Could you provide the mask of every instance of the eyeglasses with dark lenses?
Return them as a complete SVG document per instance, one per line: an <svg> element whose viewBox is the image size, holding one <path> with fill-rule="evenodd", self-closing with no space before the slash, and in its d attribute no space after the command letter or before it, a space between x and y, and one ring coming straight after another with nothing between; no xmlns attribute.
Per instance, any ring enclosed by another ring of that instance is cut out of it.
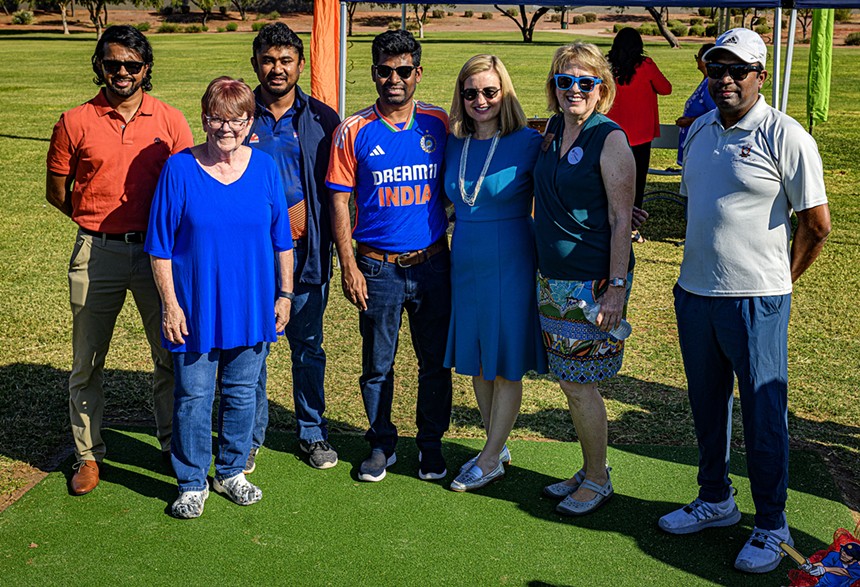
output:
<svg viewBox="0 0 860 587"><path fill-rule="evenodd" d="M126 72L132 75L135 75L139 73L145 65L145 62L135 61L103 60L102 65L105 71L113 75L118 74L123 67L126 71Z"/></svg>
<svg viewBox="0 0 860 587"><path fill-rule="evenodd" d="M219 130L226 124L232 131L240 131L246 126L249 121L249 118L245 118L239 119L239 118L227 120L217 117L206 116L205 118L208 125L214 130Z"/></svg>
<svg viewBox="0 0 860 587"><path fill-rule="evenodd" d="M385 65L375 65L374 68L378 77L381 79L386 79L391 77L392 73L396 71L399 78L405 80L410 78L414 70L417 69L417 66L403 66L393 67Z"/></svg>
<svg viewBox="0 0 860 587"><path fill-rule="evenodd" d="M578 85L580 91L584 93L589 93L594 90L597 85L602 83L602 79L594 76L574 76L566 74L555 74L554 78L555 84L558 89L563 91L571 89L575 83Z"/></svg>
<svg viewBox="0 0 860 587"><path fill-rule="evenodd" d="M500 93L500 88L490 87L480 89L472 88L462 90L460 94L463 99L470 102L476 100L480 92L487 100L491 100Z"/></svg>
<svg viewBox="0 0 860 587"><path fill-rule="evenodd" d="M712 79L717 80L723 79L728 71L728 73L734 81L742 81L747 78L748 74L751 72L761 73L763 69L760 65L742 64L732 64L708 63L706 66L707 76Z"/></svg>

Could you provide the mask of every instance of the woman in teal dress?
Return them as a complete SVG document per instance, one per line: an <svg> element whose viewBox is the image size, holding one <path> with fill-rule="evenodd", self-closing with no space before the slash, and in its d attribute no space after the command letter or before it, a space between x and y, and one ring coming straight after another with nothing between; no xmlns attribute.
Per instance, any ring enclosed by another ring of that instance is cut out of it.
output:
<svg viewBox="0 0 860 587"><path fill-rule="evenodd" d="M504 64L494 55L476 55L464 65L458 77L450 115L450 132L445 155L445 189L455 209L456 221L452 244L452 311L445 364L461 374L470 375L487 435L483 451L464 465L450 487L457 492L477 489L505 474L503 463L510 462L510 454L505 444L519 412L522 395L522 376L528 371L546 372L546 359L541 340L533 280L536 273L533 225L531 214L533 199L533 168L543 138L528 126Z"/></svg>
<svg viewBox="0 0 860 587"><path fill-rule="evenodd" d="M556 509L561 514L580 515L593 511L614 494L606 462L607 440L607 416L597 383L613 377L621 367L624 343L608 335L624 317L632 280L634 260L630 239L635 180L635 162L624 131L604 115L612 105L615 89L610 66L596 45L577 43L557 49L546 83L547 107L556 113L547 123L546 139L535 166L535 221L539 271L538 292L540 319L551 373L556 376L565 395L583 453L583 467L570 478L545 488L546 495L563 500ZM576 302L600 303L596 324L589 323Z"/></svg>

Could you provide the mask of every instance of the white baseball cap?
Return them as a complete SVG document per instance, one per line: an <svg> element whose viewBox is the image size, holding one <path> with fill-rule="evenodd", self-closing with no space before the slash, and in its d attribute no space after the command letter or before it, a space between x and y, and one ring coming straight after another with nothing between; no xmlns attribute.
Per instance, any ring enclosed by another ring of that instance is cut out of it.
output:
<svg viewBox="0 0 860 587"><path fill-rule="evenodd" d="M720 50L726 51L731 53L745 62L750 64L759 63L763 66L765 65L767 56L767 49L765 44L760 35L750 29L744 28L734 28L725 32L716 39L715 46L707 51L702 57L703 61L708 61L708 56Z"/></svg>

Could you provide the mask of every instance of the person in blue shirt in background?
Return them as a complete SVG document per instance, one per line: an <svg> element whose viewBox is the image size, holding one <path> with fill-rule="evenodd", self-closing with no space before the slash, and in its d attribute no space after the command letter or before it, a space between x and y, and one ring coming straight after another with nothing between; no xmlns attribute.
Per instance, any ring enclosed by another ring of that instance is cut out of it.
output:
<svg viewBox="0 0 860 587"><path fill-rule="evenodd" d="M683 115L676 120L675 124L680 128L677 161L678 165L683 165L683 148L689 128L697 118L716 108L715 104L708 91L708 82L703 55L714 46L714 43L705 43L699 50L695 57L697 68L703 76L702 80L685 103Z"/></svg>
<svg viewBox="0 0 860 587"><path fill-rule="evenodd" d="M290 320L285 332L291 349L293 394L299 447L309 458L310 465L320 470L337 465L337 453L328 442L327 421L325 417L324 378L326 355L322 348L323 336L322 320L327 303L332 269L332 239L325 180L333 131L340 121L334 110L320 101L305 94L297 84L305 66L302 40L286 25L279 22L264 26L254 40L251 62L260 84L254 91L256 108L253 124L245 140L246 145L265 152L273 157L279 169L290 218L294 251L294 292ZM245 468L246 475L254 471L258 452L264 441L268 422L267 373L264 362L257 388L256 418L251 448Z"/></svg>

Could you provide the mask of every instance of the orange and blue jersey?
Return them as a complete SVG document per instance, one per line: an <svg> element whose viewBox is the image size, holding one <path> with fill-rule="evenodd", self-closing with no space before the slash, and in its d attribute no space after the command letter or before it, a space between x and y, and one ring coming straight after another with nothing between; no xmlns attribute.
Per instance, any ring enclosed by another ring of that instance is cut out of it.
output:
<svg viewBox="0 0 860 587"><path fill-rule="evenodd" d="M338 192L354 192L357 213L352 235L356 241L390 252L404 252L426 248L442 237L448 225L442 199L443 179L442 169L447 133L448 117L442 108L416 101L409 119L403 124L394 124L381 115L375 105L344 119L335 132L326 184L332 190Z"/></svg>

